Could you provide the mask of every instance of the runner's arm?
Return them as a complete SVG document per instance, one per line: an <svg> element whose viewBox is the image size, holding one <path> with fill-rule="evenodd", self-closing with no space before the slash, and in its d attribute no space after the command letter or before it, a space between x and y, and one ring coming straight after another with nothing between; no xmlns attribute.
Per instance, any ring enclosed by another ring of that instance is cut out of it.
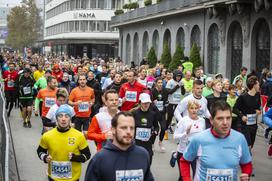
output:
<svg viewBox="0 0 272 181"><path fill-rule="evenodd" d="M79 162L83 163L90 159L91 155L90 151L88 146L83 149L81 150L80 151L81 154L79 155L74 155L76 154L72 153L72 158L69 160L75 162Z"/></svg>
<svg viewBox="0 0 272 181"><path fill-rule="evenodd" d="M35 102L35 111L38 111L39 109L39 105L41 100L40 99L36 97Z"/></svg>
<svg viewBox="0 0 272 181"><path fill-rule="evenodd" d="M95 140L97 142L102 142L106 140L106 135L103 133L98 133L101 132L101 131L98 124L96 117L94 116L92 119L91 123L88 129L87 136L88 139L91 140Z"/></svg>
<svg viewBox="0 0 272 181"><path fill-rule="evenodd" d="M174 116L177 120L179 123L182 118L181 114L186 110L186 108L187 102L186 105L184 101L183 101L179 103L174 112Z"/></svg>
<svg viewBox="0 0 272 181"><path fill-rule="evenodd" d="M43 162L44 160L44 163L47 163L46 159L48 156L48 154L47 149L42 148L44 147L39 146L37 150L37 153L39 157Z"/></svg>

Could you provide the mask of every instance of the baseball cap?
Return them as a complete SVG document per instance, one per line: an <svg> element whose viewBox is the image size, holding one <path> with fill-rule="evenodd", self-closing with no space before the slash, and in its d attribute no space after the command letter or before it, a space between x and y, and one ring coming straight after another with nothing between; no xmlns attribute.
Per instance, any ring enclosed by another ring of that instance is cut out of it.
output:
<svg viewBox="0 0 272 181"><path fill-rule="evenodd" d="M142 103L149 103L147 102L151 103L152 102L150 98L150 95L146 93L142 93L141 95L140 93L139 99L141 102Z"/></svg>

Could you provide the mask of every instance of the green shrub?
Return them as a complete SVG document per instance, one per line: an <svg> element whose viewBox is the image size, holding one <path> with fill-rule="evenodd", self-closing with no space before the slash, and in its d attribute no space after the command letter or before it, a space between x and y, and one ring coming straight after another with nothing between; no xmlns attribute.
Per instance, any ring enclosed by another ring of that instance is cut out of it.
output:
<svg viewBox="0 0 272 181"><path fill-rule="evenodd" d="M151 47L147 55L147 61L149 65L150 68L152 68L156 66L157 62L157 58L156 53L154 47Z"/></svg>
<svg viewBox="0 0 272 181"><path fill-rule="evenodd" d="M153 5L152 4L152 0L145 0L144 2L145 6Z"/></svg>
<svg viewBox="0 0 272 181"><path fill-rule="evenodd" d="M137 2L133 2L128 5L129 6L128 9L134 9L139 8L139 4Z"/></svg>
<svg viewBox="0 0 272 181"><path fill-rule="evenodd" d="M124 13L125 12L121 9L117 10L113 13L116 15L116 16Z"/></svg>
<svg viewBox="0 0 272 181"><path fill-rule="evenodd" d="M184 52L180 45L179 44L176 48L176 50L174 54L173 58L170 64L169 65L169 69L172 71L178 68L178 66L182 64L181 60L185 59L184 58Z"/></svg>
<svg viewBox="0 0 272 181"><path fill-rule="evenodd" d="M193 64L194 67L198 67L202 65L200 54L199 50L196 43L193 43L190 53L190 60Z"/></svg>
<svg viewBox="0 0 272 181"><path fill-rule="evenodd" d="M123 7L123 9L129 9L129 4L124 4Z"/></svg>
<svg viewBox="0 0 272 181"><path fill-rule="evenodd" d="M157 3L159 3L163 0L157 0Z"/></svg>
<svg viewBox="0 0 272 181"><path fill-rule="evenodd" d="M167 68L168 68L171 61L171 55L170 50L167 43L165 43L163 48L163 52L161 58L161 63Z"/></svg>

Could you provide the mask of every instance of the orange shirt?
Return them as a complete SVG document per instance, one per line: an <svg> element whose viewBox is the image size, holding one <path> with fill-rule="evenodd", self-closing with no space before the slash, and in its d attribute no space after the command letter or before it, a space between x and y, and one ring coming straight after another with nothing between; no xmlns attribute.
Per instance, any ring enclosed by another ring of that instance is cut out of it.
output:
<svg viewBox="0 0 272 181"><path fill-rule="evenodd" d="M75 102L79 101L83 101L79 104L80 105L74 106L75 113L77 118L78 117L85 117L85 118L89 117L91 113L91 109L90 104L91 100L95 98L94 91L92 88L86 86L86 87L82 89L82 88L77 87L72 90L69 97L69 101Z"/></svg>
<svg viewBox="0 0 272 181"><path fill-rule="evenodd" d="M47 114L51 106L52 107L56 102L56 96L57 88L53 90L47 88L47 87L43 89L41 89L38 93L37 98L43 100L42 109L42 116L45 117L46 117Z"/></svg>

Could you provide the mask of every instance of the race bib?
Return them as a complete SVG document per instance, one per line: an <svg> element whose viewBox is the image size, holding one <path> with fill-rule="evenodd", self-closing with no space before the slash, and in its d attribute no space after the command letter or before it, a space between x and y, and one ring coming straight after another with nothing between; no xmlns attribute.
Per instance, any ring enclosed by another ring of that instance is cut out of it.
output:
<svg viewBox="0 0 272 181"><path fill-rule="evenodd" d="M47 97L45 99L45 107L49 108L55 104L56 100L55 98Z"/></svg>
<svg viewBox="0 0 272 181"><path fill-rule="evenodd" d="M14 87L14 82L12 81L8 81L7 83L7 87L11 87L9 88Z"/></svg>
<svg viewBox="0 0 272 181"><path fill-rule="evenodd" d="M209 169L208 168L207 173L206 181L233 181L233 169Z"/></svg>
<svg viewBox="0 0 272 181"><path fill-rule="evenodd" d="M203 109L199 109L197 112L197 115L201 117L204 115L204 110Z"/></svg>
<svg viewBox="0 0 272 181"><path fill-rule="evenodd" d="M147 86L148 88L152 88L152 87L154 83L155 82L147 82Z"/></svg>
<svg viewBox="0 0 272 181"><path fill-rule="evenodd" d="M156 101L156 103L155 104L159 111L163 111L163 101Z"/></svg>
<svg viewBox="0 0 272 181"><path fill-rule="evenodd" d="M126 101L131 102L136 102L137 100L137 92L135 91L126 91L125 98L126 96Z"/></svg>
<svg viewBox="0 0 272 181"><path fill-rule="evenodd" d="M247 119L248 119L246 123L246 125L254 125L258 122L256 122L257 115L255 114L247 114Z"/></svg>
<svg viewBox="0 0 272 181"><path fill-rule="evenodd" d="M23 91L24 95L31 94L31 87L23 87Z"/></svg>
<svg viewBox="0 0 272 181"><path fill-rule="evenodd" d="M143 170L141 169L137 169L139 170L116 170L116 181L143 181L144 179Z"/></svg>
<svg viewBox="0 0 272 181"><path fill-rule="evenodd" d="M173 95L173 101L177 102L181 101L181 93L179 93L175 92Z"/></svg>
<svg viewBox="0 0 272 181"><path fill-rule="evenodd" d="M78 111L81 112L88 112L89 110L89 103L87 102L83 102L79 104L78 107Z"/></svg>
<svg viewBox="0 0 272 181"><path fill-rule="evenodd" d="M149 128L136 128L136 135L135 139L142 141L149 141L149 140L151 136L151 129Z"/></svg>
<svg viewBox="0 0 272 181"><path fill-rule="evenodd" d="M67 161L59 161L61 162L55 161L51 161L51 177L54 179L71 179L72 177L72 166L71 162Z"/></svg>

